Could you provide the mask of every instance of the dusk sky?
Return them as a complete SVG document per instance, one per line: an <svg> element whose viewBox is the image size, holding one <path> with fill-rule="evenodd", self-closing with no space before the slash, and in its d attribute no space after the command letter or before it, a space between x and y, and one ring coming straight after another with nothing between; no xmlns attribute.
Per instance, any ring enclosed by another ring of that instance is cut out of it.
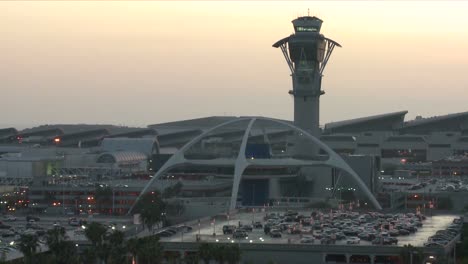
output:
<svg viewBox="0 0 468 264"><path fill-rule="evenodd" d="M68 123L109 124L136 126L215 115L258 115L292 120L293 116L293 101L287 91L292 88L290 74L280 50L272 47L274 42L293 33L291 20L308 12L324 20L321 32L325 35L344 46L335 50L324 73L322 88L326 93L321 99L321 124L352 118L403 110L409 110L407 117L440 115L468 110L468 1L415 1L405 2L383 1L344 2L336 1L320 2L312 1L290 2L268 1L198 2L165 1L109 2L76 1L70 2L32 2L0 1L0 93L2 110L0 127L11 126L22 128L40 124Z"/></svg>

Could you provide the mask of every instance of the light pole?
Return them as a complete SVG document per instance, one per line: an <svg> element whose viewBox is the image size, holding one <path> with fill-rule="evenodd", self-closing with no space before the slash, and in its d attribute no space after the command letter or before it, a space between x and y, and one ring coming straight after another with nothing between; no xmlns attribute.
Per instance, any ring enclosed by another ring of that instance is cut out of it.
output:
<svg viewBox="0 0 468 264"><path fill-rule="evenodd" d="M216 230L215 232L216 226L216 219L213 219L213 234L215 237L216 234Z"/></svg>
<svg viewBox="0 0 468 264"><path fill-rule="evenodd" d="M115 215L115 190L114 187L115 189L115 185L112 189L112 215Z"/></svg>
<svg viewBox="0 0 468 264"><path fill-rule="evenodd" d="M255 208L252 208L252 226L255 222Z"/></svg>
<svg viewBox="0 0 468 264"><path fill-rule="evenodd" d="M65 201L64 186L64 182L61 182L62 186L62 207L63 213L65 216ZM62 175L60 175L61 180L62 179Z"/></svg>

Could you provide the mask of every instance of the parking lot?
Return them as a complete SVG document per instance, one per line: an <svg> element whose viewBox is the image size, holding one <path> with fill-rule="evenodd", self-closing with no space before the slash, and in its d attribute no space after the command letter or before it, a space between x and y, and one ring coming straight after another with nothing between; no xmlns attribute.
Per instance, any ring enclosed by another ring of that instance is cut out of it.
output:
<svg viewBox="0 0 468 264"><path fill-rule="evenodd" d="M280 237L273 237L269 234L266 234L264 228L268 221L273 222L264 218L269 214L264 212L258 213L241 213L229 217L229 219L212 221L208 223L197 225L192 225L192 230L185 233L179 232L171 236L162 238L163 241L172 242L195 242L198 236L201 241L213 242L236 243L276 243L281 244L288 243L292 244L296 243L307 244L330 244L345 245L349 244L358 245L373 245L372 241L379 237L386 236L390 237L388 233L397 233L399 223L409 223L415 219L416 215L410 214L411 218L404 214L398 214L392 215L392 221L387 226L385 221L380 227L374 227L374 224L381 219L390 218L390 215L383 215L376 213L371 213L376 217L371 217L370 214L365 213L333 211L330 218L330 212L317 212L313 225L307 225L301 222L289 221L283 221L284 225L289 227L280 231ZM427 242L429 237L435 234L438 230L442 230L448 227L457 216L453 215L435 215L437 216L428 217L421 221L421 226L417 227L417 231L411 232L407 235L391 235L398 240L397 245L402 246L406 244L410 244L414 246L422 246ZM223 234L223 226L229 226L250 225L258 221L262 226L262 228L252 228L252 231L245 232L246 237L234 238L234 234ZM375 238L367 240L357 237L367 232L372 233ZM297 215L309 216L309 220L312 211L299 211ZM275 212L278 221L285 212ZM340 238L338 238L343 231L351 233ZM332 241L323 240L327 237L333 237ZM339 223L343 223L344 229ZM316 224L320 222L320 227ZM356 235L352 234L356 230Z"/></svg>
<svg viewBox="0 0 468 264"><path fill-rule="evenodd" d="M81 241L86 240L82 226L87 220L89 222L94 221L99 222L105 225L112 225L115 229L123 231L135 227L131 224L129 219L117 218L89 217L59 216L45 216L41 215L31 217L32 221L27 221L26 216L22 215L6 215L0 217L2 224L0 230L0 253L4 252L7 260L14 259L22 256L22 253L18 250L17 245L20 235L25 234L34 234L39 236L39 251L47 250L45 235L48 230L57 226L65 227L67 237L72 241Z"/></svg>

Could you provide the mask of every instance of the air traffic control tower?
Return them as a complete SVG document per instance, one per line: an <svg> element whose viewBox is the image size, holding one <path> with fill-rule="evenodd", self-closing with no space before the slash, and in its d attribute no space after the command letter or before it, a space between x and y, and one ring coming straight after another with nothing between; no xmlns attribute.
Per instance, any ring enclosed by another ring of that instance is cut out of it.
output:
<svg viewBox="0 0 468 264"><path fill-rule="evenodd" d="M320 138L319 117L319 98L325 93L321 89L322 74L335 46L341 47L341 45L334 41L323 36L320 32L321 26L323 21L315 16L303 16L292 21L294 27L295 33L276 42L273 47L281 49L291 72L293 87L289 92L294 98L294 124L314 136ZM306 154L301 151L296 152L296 154ZM300 140L295 143L300 146Z"/></svg>

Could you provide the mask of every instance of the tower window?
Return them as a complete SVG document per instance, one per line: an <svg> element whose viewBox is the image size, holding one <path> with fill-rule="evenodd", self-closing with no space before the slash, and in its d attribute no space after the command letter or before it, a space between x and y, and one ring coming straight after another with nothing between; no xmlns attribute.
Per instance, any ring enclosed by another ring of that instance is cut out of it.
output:
<svg viewBox="0 0 468 264"><path fill-rule="evenodd" d="M299 26L296 27L296 32L316 32L318 31L317 28L313 27Z"/></svg>

